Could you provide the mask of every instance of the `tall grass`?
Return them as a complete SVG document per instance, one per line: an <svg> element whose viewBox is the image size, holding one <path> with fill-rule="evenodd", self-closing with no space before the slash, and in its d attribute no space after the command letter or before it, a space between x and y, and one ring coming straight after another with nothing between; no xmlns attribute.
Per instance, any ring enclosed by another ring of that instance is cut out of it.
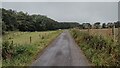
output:
<svg viewBox="0 0 120 68"><path fill-rule="evenodd" d="M35 59L39 52L40 52L54 39L62 32L60 31L49 31L45 32L24 32L26 33L20 32L10 33L4 36L3 37L2 49L2 53L3 63L2 62L3 67L12 66L27 66L31 64L34 59ZM30 41L30 35L31 37L31 44ZM26 41L26 43L23 42ZM14 35L15 34L17 35ZM13 39L10 39L11 38Z"/></svg>
<svg viewBox="0 0 120 68"><path fill-rule="evenodd" d="M77 29L73 29L72 31L71 29L71 33L74 38L76 42L80 47L83 51L86 56L89 60L90 62L97 66L119 66L120 64L120 48L117 42L114 46L114 44L113 40L109 38L109 39L104 38L104 36L92 35L91 35L84 31L81 31Z"/></svg>
<svg viewBox="0 0 120 68"><path fill-rule="evenodd" d="M26 64L27 63L31 61L32 61L33 57L35 57L36 54L39 50L37 45L20 45L12 44L8 42L3 42L3 49L2 53L3 61L3 66L25 66Z"/></svg>

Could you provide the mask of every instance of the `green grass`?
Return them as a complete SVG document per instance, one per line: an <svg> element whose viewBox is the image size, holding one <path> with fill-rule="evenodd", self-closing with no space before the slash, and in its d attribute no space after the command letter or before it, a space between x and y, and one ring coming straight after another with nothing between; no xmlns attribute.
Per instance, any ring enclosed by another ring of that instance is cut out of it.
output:
<svg viewBox="0 0 120 68"><path fill-rule="evenodd" d="M118 44L116 42L115 46L113 42L110 38L108 39L104 38L104 36L90 35L86 32L80 31L77 29L73 29L75 30L71 30L71 33L74 38L76 42L80 47L83 51L86 56L91 63L93 63L93 65L100 66L119 66L120 64L120 57L119 59L120 55L120 48Z"/></svg>
<svg viewBox="0 0 120 68"><path fill-rule="evenodd" d="M4 36L3 37L3 41L8 40L9 41L13 41L13 43L19 44L31 44L32 43L32 44L45 39L48 38L48 40L50 36L51 38L51 35L55 34L56 31L47 31L45 32L13 32L15 33L12 32ZM31 41L32 39L31 43L30 42L30 38L31 36Z"/></svg>
<svg viewBox="0 0 120 68"><path fill-rule="evenodd" d="M32 61L36 58L37 54L41 51L54 39L63 31L58 30L60 31L53 31L37 32L10 32L7 34L3 36L3 45L4 55L8 55L7 59L6 57L1 61L3 61L2 65L5 66L26 66L30 64L31 64ZM30 44L30 35L32 40ZM12 40L13 42L13 43L11 42ZM6 42L7 41L9 42Z"/></svg>

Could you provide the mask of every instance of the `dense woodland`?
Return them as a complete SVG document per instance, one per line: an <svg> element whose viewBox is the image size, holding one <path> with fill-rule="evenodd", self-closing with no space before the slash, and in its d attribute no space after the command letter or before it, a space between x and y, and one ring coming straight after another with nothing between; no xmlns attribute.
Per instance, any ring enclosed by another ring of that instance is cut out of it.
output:
<svg viewBox="0 0 120 68"><path fill-rule="evenodd" d="M17 12L10 9L11 10L7 10L2 8L2 30L5 31L13 31L17 30L22 31L42 31L51 30L62 29L66 29L70 28L79 27L79 24L75 22L67 23L60 22L62 23L60 23L52 19L47 17L48 16L40 15L30 15L27 13L25 13L21 11L22 12Z"/></svg>
<svg viewBox="0 0 120 68"><path fill-rule="evenodd" d="M23 11L18 12L10 9L8 10L7 10L3 8L1 9L0 10L2 10L2 32L3 30L2 34L3 33L6 31L41 31L52 30L63 29L74 28L76 27L84 29L89 28L112 28L114 24L112 23L103 23L101 26L100 22L93 23L95 24L93 25L89 24L91 23L86 23L80 24L76 22L59 22L52 19L46 16L37 14L31 15L30 15L27 13L21 12ZM113 22L115 23L115 27L117 28L119 24L119 22Z"/></svg>

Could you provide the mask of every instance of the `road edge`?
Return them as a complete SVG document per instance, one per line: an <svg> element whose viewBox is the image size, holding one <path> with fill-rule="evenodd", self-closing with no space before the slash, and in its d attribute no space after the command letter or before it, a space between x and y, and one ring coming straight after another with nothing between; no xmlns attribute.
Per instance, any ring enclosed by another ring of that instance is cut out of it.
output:
<svg viewBox="0 0 120 68"><path fill-rule="evenodd" d="M76 43L74 38L72 36L70 31L68 31L70 35L72 40L73 40L73 42L75 45L81 52L87 60L87 62L88 62L90 66L94 66L88 59L81 48L82 47L79 47L77 43Z"/></svg>
<svg viewBox="0 0 120 68"><path fill-rule="evenodd" d="M51 45L55 42L53 41L57 41L57 40L63 32L62 30L61 33L60 33L53 39L40 51L36 54L36 57L27 65L31 66L43 53L51 46L53 46Z"/></svg>

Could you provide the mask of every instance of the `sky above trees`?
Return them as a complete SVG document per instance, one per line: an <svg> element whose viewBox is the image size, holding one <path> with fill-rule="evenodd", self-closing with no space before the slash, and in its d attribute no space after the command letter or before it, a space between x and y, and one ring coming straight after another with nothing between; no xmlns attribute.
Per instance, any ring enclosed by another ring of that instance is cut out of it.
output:
<svg viewBox="0 0 120 68"><path fill-rule="evenodd" d="M3 8L8 9L12 9L17 11L21 11L28 12L30 14L38 14L45 15L55 20L62 22L71 22L69 21L75 22L84 23L88 22L92 24L92 23L99 22L105 23L117 21L118 19L118 3L116 2L3 2L2 5Z"/></svg>

